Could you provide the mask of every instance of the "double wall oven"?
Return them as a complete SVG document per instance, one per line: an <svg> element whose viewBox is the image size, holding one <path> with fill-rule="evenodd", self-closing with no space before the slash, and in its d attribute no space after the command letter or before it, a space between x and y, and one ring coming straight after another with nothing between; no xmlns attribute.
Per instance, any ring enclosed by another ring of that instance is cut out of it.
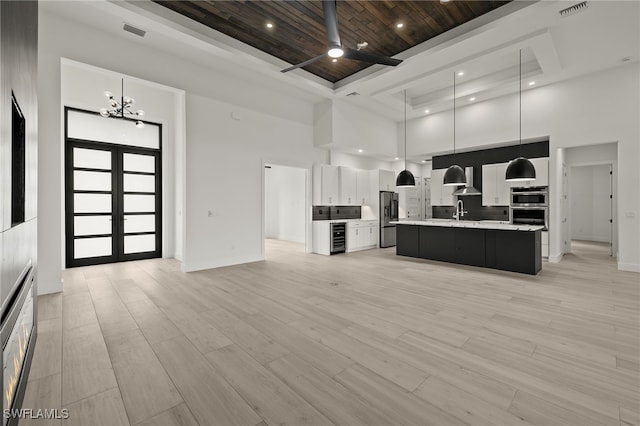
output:
<svg viewBox="0 0 640 426"><path fill-rule="evenodd" d="M513 224L539 225L544 226L544 230L548 230L548 213L549 199L548 187L527 187L517 188L513 187L511 191L510 216Z"/></svg>

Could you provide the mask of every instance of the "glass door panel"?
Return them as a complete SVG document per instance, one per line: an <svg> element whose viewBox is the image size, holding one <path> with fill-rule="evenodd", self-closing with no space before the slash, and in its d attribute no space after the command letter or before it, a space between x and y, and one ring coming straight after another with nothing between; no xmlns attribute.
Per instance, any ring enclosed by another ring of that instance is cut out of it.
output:
<svg viewBox="0 0 640 426"><path fill-rule="evenodd" d="M127 233L154 232L155 232L155 226L156 218L155 214L147 215L124 215L124 232Z"/></svg>
<svg viewBox="0 0 640 426"><path fill-rule="evenodd" d="M146 213L149 212L153 213L155 210L155 195L124 194L124 212L127 213L142 212Z"/></svg>
<svg viewBox="0 0 640 426"><path fill-rule="evenodd" d="M98 257L110 257L112 254L112 237L99 237L97 238L86 238L76 239L74 243L74 258L77 259L93 258Z"/></svg>
<svg viewBox="0 0 640 426"><path fill-rule="evenodd" d="M145 235L125 235L124 240L124 253L129 254L143 252L151 252L156 250L156 245L155 247L156 239L155 234L149 234Z"/></svg>
<svg viewBox="0 0 640 426"><path fill-rule="evenodd" d="M96 171L74 170L74 190L84 190L107 191L111 191L112 178L110 170L104 171Z"/></svg>
<svg viewBox="0 0 640 426"><path fill-rule="evenodd" d="M155 193L155 176L153 175L132 174L124 172L123 188L125 192L134 192Z"/></svg>
<svg viewBox="0 0 640 426"><path fill-rule="evenodd" d="M100 215L96 216L74 216L74 236L85 236L99 234L104 235L112 233L112 215Z"/></svg>
<svg viewBox="0 0 640 426"><path fill-rule="evenodd" d="M112 213L112 194L81 193L74 193L74 213Z"/></svg>
<svg viewBox="0 0 640 426"><path fill-rule="evenodd" d="M110 150L88 149L77 147L73 149L73 168L86 168L93 169L112 170L112 155Z"/></svg>
<svg viewBox="0 0 640 426"><path fill-rule="evenodd" d="M138 172L155 173L155 159L153 156L136 154L128 153L124 153L123 158L123 171L128 172Z"/></svg>

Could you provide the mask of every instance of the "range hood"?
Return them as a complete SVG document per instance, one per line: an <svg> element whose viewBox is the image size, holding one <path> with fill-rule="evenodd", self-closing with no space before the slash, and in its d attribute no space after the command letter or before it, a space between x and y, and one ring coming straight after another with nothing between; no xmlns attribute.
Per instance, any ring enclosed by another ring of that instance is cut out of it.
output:
<svg viewBox="0 0 640 426"><path fill-rule="evenodd" d="M466 167L465 170L466 182L465 186L460 188L453 192L453 195L460 196L481 195L481 192L473 186L473 167Z"/></svg>

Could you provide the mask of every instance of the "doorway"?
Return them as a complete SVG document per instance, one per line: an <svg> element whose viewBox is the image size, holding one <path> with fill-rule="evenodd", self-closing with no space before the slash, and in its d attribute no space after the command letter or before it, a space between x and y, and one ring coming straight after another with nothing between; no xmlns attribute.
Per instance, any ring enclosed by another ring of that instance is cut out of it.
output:
<svg viewBox="0 0 640 426"><path fill-rule="evenodd" d="M117 143L101 142L70 137L67 130L65 160L65 258L66 268L161 257L162 251L162 168L160 140L155 147L132 146Z"/></svg>
<svg viewBox="0 0 640 426"><path fill-rule="evenodd" d="M577 241L595 242L608 245L610 254L613 255L614 228L614 213L613 204L614 200L613 187L613 172L611 164L596 164L594 165L583 165L571 167L570 176L571 223L570 232L573 247Z"/></svg>
<svg viewBox="0 0 640 426"><path fill-rule="evenodd" d="M265 165L264 176L264 227L265 247L268 252L275 249L299 252L305 252L305 247L307 231L307 169L270 163Z"/></svg>

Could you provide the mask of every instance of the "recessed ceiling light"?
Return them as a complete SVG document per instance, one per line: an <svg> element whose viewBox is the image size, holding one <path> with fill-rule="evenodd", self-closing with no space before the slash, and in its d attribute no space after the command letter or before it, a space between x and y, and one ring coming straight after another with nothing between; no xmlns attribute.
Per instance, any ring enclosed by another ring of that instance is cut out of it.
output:
<svg viewBox="0 0 640 426"><path fill-rule="evenodd" d="M404 27L404 23L401 22L396 24L396 28L400 29Z"/></svg>
<svg viewBox="0 0 640 426"><path fill-rule="evenodd" d="M270 22L268 22L267 24L266 22L266 27L270 29L271 29L275 26Z"/></svg>
<svg viewBox="0 0 640 426"><path fill-rule="evenodd" d="M443 4L449 3L451 0L440 0L440 3Z"/></svg>
<svg viewBox="0 0 640 426"><path fill-rule="evenodd" d="M456 74L459 76L463 76L464 75L464 71L460 71Z"/></svg>
<svg viewBox="0 0 640 426"><path fill-rule="evenodd" d="M428 113L426 114L430 113L430 111L428 108L426 111L425 109L425 113Z"/></svg>
<svg viewBox="0 0 640 426"><path fill-rule="evenodd" d="M427 161L425 160L421 160L421 163L425 163Z"/></svg>
<svg viewBox="0 0 640 426"><path fill-rule="evenodd" d="M530 86L534 86L536 83L535 81L531 81L527 84Z"/></svg>
<svg viewBox="0 0 640 426"><path fill-rule="evenodd" d="M399 161L399 157L395 157L396 162L398 159Z"/></svg>
<svg viewBox="0 0 640 426"><path fill-rule="evenodd" d="M475 97L471 97L470 99L469 97L469 101L474 101L477 99Z"/></svg>
<svg viewBox="0 0 640 426"><path fill-rule="evenodd" d="M358 152L361 153L363 152L363 149L358 149Z"/></svg>
<svg viewBox="0 0 640 426"><path fill-rule="evenodd" d="M334 58L333 57L332 62L336 63L334 62L337 62L337 60L338 59Z"/></svg>

